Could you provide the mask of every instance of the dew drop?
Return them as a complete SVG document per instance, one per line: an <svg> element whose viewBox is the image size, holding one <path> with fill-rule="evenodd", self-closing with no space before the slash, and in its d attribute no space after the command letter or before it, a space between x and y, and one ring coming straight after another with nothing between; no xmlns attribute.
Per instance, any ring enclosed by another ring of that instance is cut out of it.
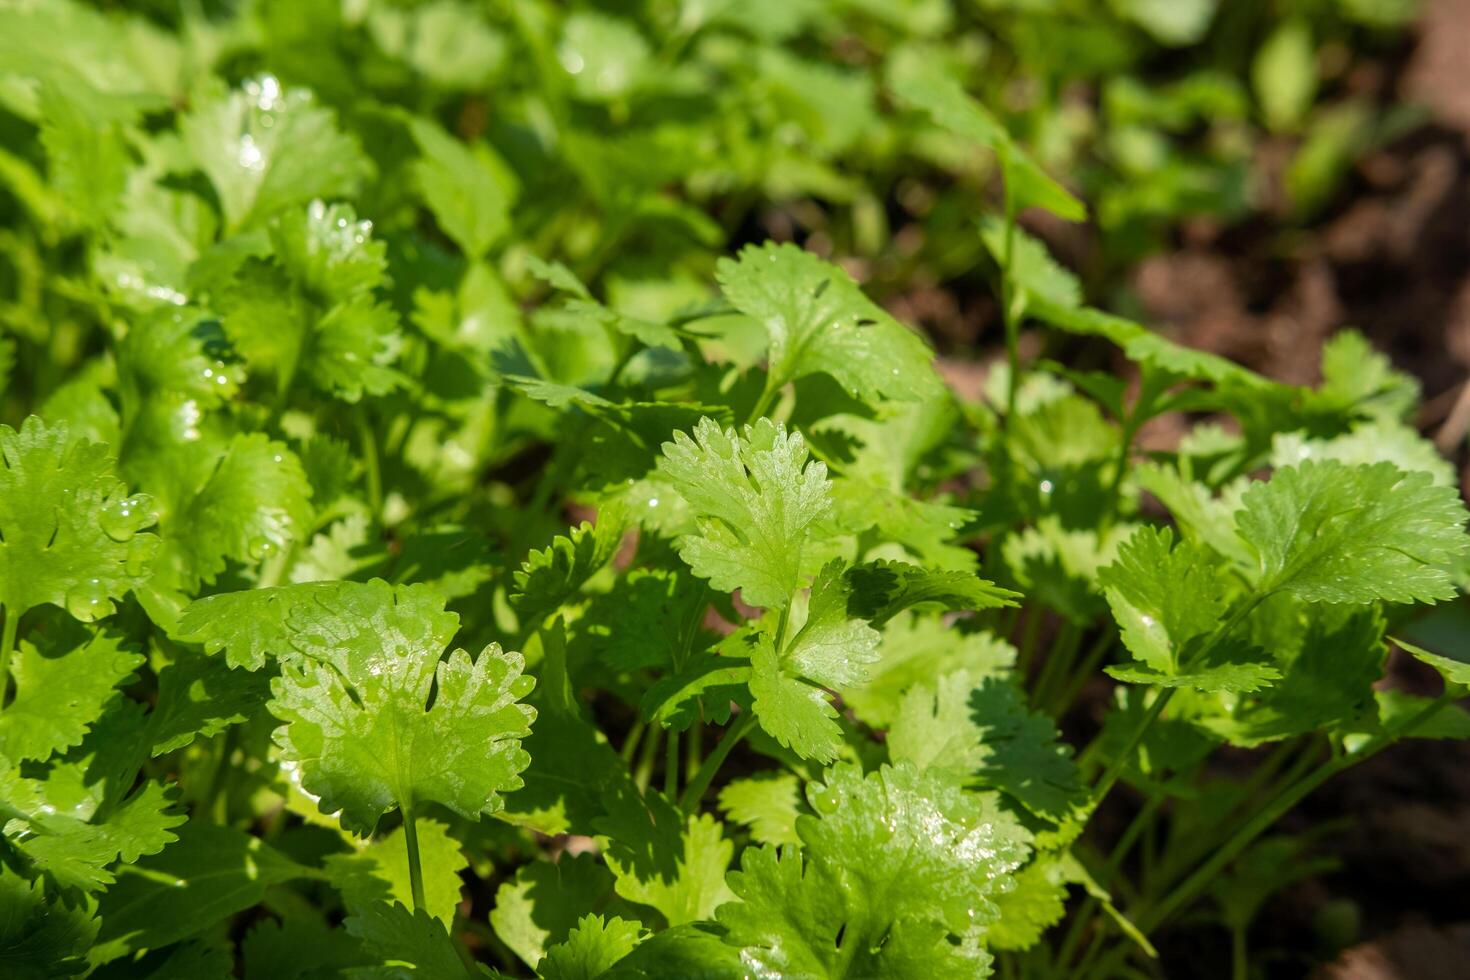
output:
<svg viewBox="0 0 1470 980"><path fill-rule="evenodd" d="M251 134L246 133L240 137L237 159L240 166L249 170L258 170L263 168L264 162L264 155Z"/></svg>
<svg viewBox="0 0 1470 980"><path fill-rule="evenodd" d="M66 593L64 601L66 610L74 617L85 622L92 622L105 616L112 610L107 588L99 578L89 578L79 583Z"/></svg>
<svg viewBox="0 0 1470 980"><path fill-rule="evenodd" d="M121 543L131 540L138 530L139 523L136 503L131 499L122 499L106 504L99 513L98 519L103 532L114 541Z"/></svg>

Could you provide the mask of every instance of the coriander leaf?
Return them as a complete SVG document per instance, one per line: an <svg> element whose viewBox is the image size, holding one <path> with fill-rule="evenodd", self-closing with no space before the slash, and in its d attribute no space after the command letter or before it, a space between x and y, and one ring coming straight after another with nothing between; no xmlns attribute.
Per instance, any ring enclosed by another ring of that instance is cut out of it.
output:
<svg viewBox="0 0 1470 980"><path fill-rule="evenodd" d="M403 828L399 827L359 847L355 853L329 855L324 861L327 876L341 893L349 910L356 911L378 902L412 903L407 853ZM423 874L426 910L433 916L447 923L452 922L461 899L461 873L469 864L458 842L449 836L447 825L435 820L417 819L418 845Z"/></svg>
<svg viewBox="0 0 1470 980"><path fill-rule="evenodd" d="M1047 929L1061 921L1066 911L1067 886L1073 879L1073 858L1051 854L1040 854L1015 876L1016 888L997 897L1000 915L986 930L986 938L993 948L1004 950L1025 950L1037 945Z"/></svg>
<svg viewBox="0 0 1470 980"><path fill-rule="evenodd" d="M669 668L676 674L709 646L708 634L701 629L703 615L710 603L706 584L685 572L639 568L620 577L608 592L593 599L579 621L573 650L587 650L584 656L620 669L631 670L654 667Z"/></svg>
<svg viewBox="0 0 1470 980"><path fill-rule="evenodd" d="M613 897L614 876L592 854L565 854L557 861L536 860L519 867L514 877L503 882L496 893L489 920L497 936L529 966L539 965L550 946L563 942L586 910L602 911Z"/></svg>
<svg viewBox="0 0 1470 980"><path fill-rule="evenodd" d="M1000 673L1015 663L1017 652L1008 642L989 633L965 633L934 615L910 613L899 615L884 626L878 651L880 659L869 668L870 680L867 684L843 688L841 692L844 700L860 720L875 728L887 728L899 713L903 695L911 688L962 669L977 681L987 675Z"/></svg>
<svg viewBox="0 0 1470 980"><path fill-rule="evenodd" d="M1278 469L1298 464L1307 459L1332 459L1347 465L1387 462L1406 472L1422 471L1430 474L1437 485L1454 486L1458 477L1454 465L1441 454L1434 444L1408 425L1389 418L1354 424L1349 431L1331 438L1307 437L1304 432L1278 433L1273 440L1271 450L1271 465Z"/></svg>
<svg viewBox="0 0 1470 980"><path fill-rule="evenodd" d="M256 716L269 699L269 672L232 669L224 659L177 649L172 660L158 671L158 700L149 717L148 737L154 757L188 746L197 738L209 738Z"/></svg>
<svg viewBox="0 0 1470 980"><path fill-rule="evenodd" d="M657 467L699 516L699 531L681 536L677 543L680 555L698 577L709 579L713 589L726 592L739 589L745 603L770 608L784 608L800 586L804 570L803 549L815 526L827 516L831 508L826 466L810 461L803 437L763 418L738 435L706 417L696 426L693 438L680 431L665 445Z"/></svg>
<svg viewBox="0 0 1470 980"><path fill-rule="evenodd" d="M203 101L180 122L182 143L213 185L220 202L227 230L231 233L289 206L304 204L312 199L352 195L372 170L356 139L339 131L332 112L316 104L309 91L283 88L274 76L264 75L246 82L241 89Z"/></svg>
<svg viewBox="0 0 1470 980"><path fill-rule="evenodd" d="M92 631L57 621L49 631L37 631L34 642L22 641L9 670L15 685L14 697L0 715L0 756L15 762L42 760L80 743L94 722L101 717L108 702L119 695L117 688L135 679L134 670L144 662L141 654L125 644L123 635L109 630Z"/></svg>
<svg viewBox="0 0 1470 980"><path fill-rule="evenodd" d="M887 737L890 756L895 762L909 761L922 770L934 768L949 774L963 784L1001 790L1039 817L1061 822L1085 792L1069 745L1063 742L1052 720L1043 713L1028 711L1022 690L1008 678L994 675L976 679L961 671L938 678L932 685L913 687L904 698Z"/></svg>
<svg viewBox="0 0 1470 980"><path fill-rule="evenodd" d="M577 925L569 931L566 940L550 948L538 968L538 975L545 980L598 980L639 944L644 931L640 923L615 917L604 920L601 915L589 914L580 919Z"/></svg>
<svg viewBox="0 0 1470 980"><path fill-rule="evenodd" d="M358 221L354 208L346 204L328 205L316 199L303 209L293 208L278 215L269 224L267 230L275 258L293 279L312 297L326 305L368 295L385 283L387 264L385 243L372 238L372 221Z"/></svg>
<svg viewBox="0 0 1470 980"><path fill-rule="evenodd" d="M532 551L514 576L515 589L511 592L511 603L529 625L536 622L576 596L584 584L615 556L626 529L625 514L621 508L610 506L602 508L596 525L585 522L565 536L558 535L548 547L540 551Z"/></svg>
<svg viewBox="0 0 1470 980"><path fill-rule="evenodd" d="M655 909L670 927L706 919L731 895L724 878L733 856L733 843L724 836L721 822L707 814L685 817L661 795L651 793L643 799L624 793L611 804L609 814L597 823L606 862L616 878L615 892L625 900Z"/></svg>
<svg viewBox="0 0 1470 980"><path fill-rule="evenodd" d="M1462 647L1454 650L1449 655L1436 653L1408 642L1401 638L1395 637L1393 643L1422 662L1427 664L1440 673L1446 682L1457 684L1470 684L1470 661L1467 661L1466 652Z"/></svg>
<svg viewBox="0 0 1470 980"><path fill-rule="evenodd" d="M254 563L270 557L304 535L310 520L310 488L297 457L283 444L258 433L235 435L205 481L181 509L166 520L164 542L157 563L159 570L157 585L179 584L184 591L195 591L202 583L213 582L226 568L229 560Z"/></svg>
<svg viewBox="0 0 1470 980"><path fill-rule="evenodd" d="M528 734L536 711L520 702L535 682L522 674L523 658L492 643L475 659L460 648L441 660L451 618L443 615L444 598L421 586L393 587L377 579L367 584L337 583L335 591L316 594L320 607L298 628L287 620L303 658L283 665L282 675L272 682L271 712L285 724L274 733L286 764L300 767L302 787L319 798L323 814L341 810L342 825L358 833L370 832L384 812L398 805L410 812L417 804L435 802L470 820L501 807L500 793L519 787L529 758L519 742Z"/></svg>
<svg viewBox="0 0 1470 980"><path fill-rule="evenodd" d="M1248 691L1258 689L1280 676L1278 669L1262 661L1264 654L1235 636L1221 634L1233 588L1230 576L1214 554L1187 540L1174 547L1171 529L1140 528L1119 549L1117 559L1098 573L1125 646L1141 664L1108 668L1109 674L1124 681L1203 690Z"/></svg>
<svg viewBox="0 0 1470 980"><path fill-rule="evenodd" d="M106 447L83 440L71 440L66 424L49 425L34 416L27 418L19 431L0 425L0 545L0 602L8 616L18 617L38 605L50 603L87 622L113 613L115 599L144 582L159 539L140 531L154 523L151 498L144 494L128 495Z"/></svg>
<svg viewBox="0 0 1470 980"><path fill-rule="evenodd" d="M268 918L261 920L240 942L240 951L244 964L244 980L307 980L340 975L351 968L365 965L367 961L356 940L344 930L329 927L305 917L288 916L280 921Z"/></svg>
<svg viewBox="0 0 1470 980"><path fill-rule="evenodd" d="M748 847L729 883L739 900L723 906L716 916L749 967L772 974L820 977L863 976L982 976L990 958L975 944L975 927L995 919L995 897L1009 888L1012 874L1026 856L1028 835L1017 824L936 774L920 774L912 766L888 767L864 777L858 768L845 764L829 771L823 783L812 784L807 792L817 816L799 816L796 828L806 848Z"/></svg>
<svg viewBox="0 0 1470 980"><path fill-rule="evenodd" d="M359 939L366 954L384 963L384 969L360 968L352 972L354 976L380 978L421 976L427 980L460 980L484 975L466 968L442 922L422 909L411 911L400 903L378 902L357 911L343 923L347 931Z"/></svg>
<svg viewBox="0 0 1470 980"><path fill-rule="evenodd" d="M422 155L412 166L420 193L439 226L470 260L482 258L511 228L510 212L515 198L514 177L509 169L486 144L465 145L422 117L411 117L407 125Z"/></svg>
<svg viewBox="0 0 1470 980"><path fill-rule="evenodd" d="M337 582L323 582L223 593L197 600L183 610L174 638L202 644L208 654L224 652L228 665L254 671L266 665L268 656L292 661L316 651L312 636L319 631L316 620L320 619L323 631L338 620L344 607L365 618L389 595L380 586L369 589ZM426 593L422 593L421 636L443 645L452 637L457 622L453 614L433 610L434 600Z"/></svg>
<svg viewBox="0 0 1470 980"><path fill-rule="evenodd" d="M901 101L925 111L940 125L995 152L1003 169L1018 208L1033 206L1042 207L1069 221L1083 221L1086 217L1085 205L1048 175L1014 140L999 121L979 102L966 94L959 80L948 73L940 64L915 58L897 64L889 74L889 85Z"/></svg>
<svg viewBox="0 0 1470 980"><path fill-rule="evenodd" d="M96 936L99 924L95 916L95 903L90 900L48 894L42 882L26 880L7 865L0 865L0 973L19 978L79 975L86 971L86 955Z"/></svg>
<svg viewBox="0 0 1470 980"><path fill-rule="evenodd" d="M1042 241L1015 227L1009 230L1009 243L1006 223L988 214L980 222L981 238L987 250L998 265L1004 265L1007 249L1011 249L1009 273L1011 282L1025 293L1027 300L1031 296L1041 297L1059 306L1075 308L1083 303L1082 285L1074 273L1058 264Z"/></svg>
<svg viewBox="0 0 1470 980"><path fill-rule="evenodd" d="M748 827L753 840L762 844L782 845L801 843L796 831L796 818L802 813L800 780L792 773L765 773L750 778L731 780L719 792L719 804L730 820Z"/></svg>
<svg viewBox="0 0 1470 980"><path fill-rule="evenodd" d="M713 928L707 925L686 925L663 930L642 941L634 951L616 964L605 976L605 980L662 980L669 977L697 977L703 980L748 980L749 972L736 949L723 943Z"/></svg>
<svg viewBox="0 0 1470 980"><path fill-rule="evenodd" d="M933 355L921 339L866 297L845 271L791 244L768 244L743 248L738 260L720 259L716 272L723 294L737 309L761 323L768 334L768 390L775 390L796 379L820 372L831 376L854 398L866 401L920 399L937 391L940 384L931 366Z"/></svg>
<svg viewBox="0 0 1470 980"><path fill-rule="evenodd" d="M763 636L752 651L749 689L753 699L753 709L762 729L783 746L791 749L801 757L827 763L836 759L841 745L841 727L836 723L837 712L823 689L805 682L783 667L769 639Z"/></svg>
<svg viewBox="0 0 1470 980"><path fill-rule="evenodd" d="M1349 466L1330 460L1308 462L1276 471L1270 480L1251 487L1243 496L1237 519L1238 530L1257 555L1257 588L1263 593L1286 591L1310 602L1437 602L1457 595L1447 566L1463 558L1470 545L1465 533L1466 512L1455 487L1437 486L1428 472L1405 473L1389 463Z"/></svg>
<svg viewBox="0 0 1470 980"><path fill-rule="evenodd" d="M934 603L947 610L979 610L1014 605L1019 595L968 572L932 570L902 562L879 560L854 565L845 572L852 594L849 608L857 615L869 620L876 626L881 626L902 610L917 605Z"/></svg>

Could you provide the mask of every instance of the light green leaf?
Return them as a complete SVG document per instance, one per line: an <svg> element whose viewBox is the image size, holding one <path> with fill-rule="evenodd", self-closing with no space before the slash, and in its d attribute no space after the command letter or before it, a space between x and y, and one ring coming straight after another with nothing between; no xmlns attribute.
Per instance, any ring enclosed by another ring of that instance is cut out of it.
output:
<svg viewBox="0 0 1470 980"><path fill-rule="evenodd" d="M484 975L466 968L443 923L422 909L411 911L399 902L391 904L375 903L358 911L344 922L346 930L359 939L365 953L383 963L383 969L355 969L352 975L359 978L400 978L406 975L431 980L466 980Z"/></svg>
<svg viewBox="0 0 1470 980"><path fill-rule="evenodd" d="M274 734L285 764L299 767L304 790L318 797L322 813L340 812L345 828L367 834L387 810L434 801L471 820L501 807L500 794L523 785L519 774L531 761L519 742L528 734L536 711L520 702L535 682L522 674L523 658L492 643L475 659L461 649L440 660L456 617L443 615L444 597L422 586L393 587L378 579L366 584L336 583L336 590L315 595L320 608L300 630L287 621L302 658L283 665L282 675L272 682L271 712L285 723Z"/></svg>
<svg viewBox="0 0 1470 980"><path fill-rule="evenodd" d="M753 840L762 844L780 845L801 843L796 831L796 819L803 811L801 804L801 786L798 777L790 773L765 773L753 777L733 780L725 785L719 793L719 805L731 821L747 826Z"/></svg>
<svg viewBox="0 0 1470 980"><path fill-rule="evenodd" d="M524 865L498 888L489 920L497 936L530 967L540 964L550 946L563 942L580 917L591 911L602 911L612 897L614 877L592 854L564 855L556 862L537 860Z"/></svg>
<svg viewBox="0 0 1470 980"><path fill-rule="evenodd" d="M1349 466L1333 461L1311 461L1276 471L1269 482L1258 483L1245 492L1237 519L1238 531L1258 555L1257 588L1262 592L1286 591L1311 602L1432 602L1453 598L1457 593L1447 569L1470 549L1470 540L1465 533L1466 511L1455 487L1436 486L1430 473L1404 473L1389 463Z"/></svg>
<svg viewBox="0 0 1470 980"><path fill-rule="evenodd" d="M680 537L677 543L680 555L698 577L709 579L712 588L721 591L741 590L743 602L769 608L785 608L801 584L805 569L803 550L816 525L828 515L831 508L826 466L810 461L803 437L763 418L743 431L722 430L715 421L706 417L695 427L693 440L683 432L675 433L673 443L665 443L658 467L700 519L698 532Z"/></svg>
<svg viewBox="0 0 1470 980"><path fill-rule="evenodd" d="M737 260L720 259L716 273L724 295L734 307L764 325L768 338L768 389L775 390L789 382L813 374L828 374L853 397L870 403L881 399L914 400L930 396L939 390L939 381L932 367L933 355L921 339L864 295L859 287L843 270L791 244L768 244L743 248Z"/></svg>
<svg viewBox="0 0 1470 980"><path fill-rule="evenodd" d="M180 131L185 147L214 186L225 218L226 230L233 232L289 206L305 204L313 199L351 196L372 169L355 139L339 131L332 112L316 104L308 91L284 88L274 76L264 75L246 82L241 89L200 103L181 123Z"/></svg>
<svg viewBox="0 0 1470 980"><path fill-rule="evenodd" d="M550 948L538 968L538 975L545 980L597 980L637 946L645 931L640 923L615 917L605 920L600 915L587 914L570 931L565 941Z"/></svg>
<svg viewBox="0 0 1470 980"><path fill-rule="evenodd" d="M511 594L511 603L528 623L534 623L578 595L582 586L614 557L621 543L626 527L625 513L617 506L607 506L600 511L596 525L584 522L565 536L558 535L549 546L540 551L532 551L514 576L515 587Z"/></svg>
<svg viewBox="0 0 1470 980"><path fill-rule="evenodd" d="M1267 126L1274 131L1291 131L1298 127L1311 107L1317 91L1318 77L1315 48L1310 24L1302 17L1286 19L1278 25L1257 51L1251 67L1251 79L1258 104Z"/></svg>
<svg viewBox="0 0 1470 980"><path fill-rule="evenodd" d="M671 927L709 918L717 907L732 897L724 879L735 850L718 820L707 814L685 817L661 795L642 799L620 797L609 816L597 824L605 858L616 879L616 894L630 902L653 907Z"/></svg>
<svg viewBox="0 0 1470 980"><path fill-rule="evenodd" d="M510 212L515 198L514 180L508 167L484 144L465 145L422 117L411 117L409 127L422 155L412 168L421 194L440 227L471 260L482 258L511 228Z"/></svg>
<svg viewBox="0 0 1470 980"><path fill-rule="evenodd" d="M348 909L355 912L377 902L412 904L407 852L403 828L399 827L359 847L355 853L329 855L324 862L328 877L341 893ZM449 836L447 825L435 820L417 819L418 845L423 875L425 907L429 914L446 923L452 922L461 899L461 873L469 864L458 842Z"/></svg>
<svg viewBox="0 0 1470 980"><path fill-rule="evenodd" d="M920 775L912 766L888 767L864 777L858 768L844 764L807 790L817 816L799 816L797 828L806 848L748 847L729 883L739 899L719 909L718 920L727 929L726 942L740 948L747 966L779 976L984 976L990 959L976 943L975 928L996 918L995 897L1011 887L1011 875L1026 856L1028 835L1012 820L937 774Z"/></svg>
<svg viewBox="0 0 1470 980"><path fill-rule="evenodd" d="M88 622L112 614L115 600L144 581L158 538L140 531L154 523L151 498L143 494L129 496L114 470L114 462L105 446L70 438L66 424L48 425L32 415L18 431L0 424L0 579L0 602L9 616L19 616L37 605L51 603Z"/></svg>
<svg viewBox="0 0 1470 980"><path fill-rule="evenodd" d="M101 717L108 702L118 695L117 688L135 678L134 671L145 659L132 647L124 647L125 639L120 633L103 630L91 631L57 622L50 631L38 631L38 642L22 641L9 672L15 686L15 696L0 715L0 756L15 762L44 759L80 743L95 720Z"/></svg>

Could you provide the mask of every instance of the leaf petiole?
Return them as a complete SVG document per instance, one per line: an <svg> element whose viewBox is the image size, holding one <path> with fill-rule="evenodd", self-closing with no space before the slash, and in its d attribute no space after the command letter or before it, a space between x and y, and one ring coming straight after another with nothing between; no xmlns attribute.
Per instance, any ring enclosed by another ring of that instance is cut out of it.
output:
<svg viewBox="0 0 1470 980"><path fill-rule="evenodd" d="M426 904L420 852L418 840L415 815L411 806L404 802L401 808L408 863L411 896L415 910L426 909Z"/></svg>

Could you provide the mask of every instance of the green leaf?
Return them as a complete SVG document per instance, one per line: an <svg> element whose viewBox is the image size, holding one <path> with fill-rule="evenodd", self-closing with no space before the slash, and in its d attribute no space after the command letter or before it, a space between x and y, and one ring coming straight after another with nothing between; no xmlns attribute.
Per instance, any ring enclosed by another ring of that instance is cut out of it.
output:
<svg viewBox="0 0 1470 980"><path fill-rule="evenodd" d="M240 942L245 980L315 980L329 976L337 976L354 967L365 965L366 960L355 939L344 930L328 927L304 917L290 916L278 922L268 918L261 921Z"/></svg>
<svg viewBox="0 0 1470 980"><path fill-rule="evenodd" d="M19 431L0 425L0 567L0 601L9 616L17 616L48 602L87 622L112 614L115 600L145 580L158 538L140 530L154 523L151 498L143 494L129 495L114 471L114 462L105 446L70 438L66 424L48 425L34 416L27 418Z"/></svg>
<svg viewBox="0 0 1470 980"><path fill-rule="evenodd" d="M377 902L396 902L412 905L408 860L403 828L399 827L358 848L355 853L330 855L324 860L327 876L342 894L347 908L355 912ZM423 877L426 911L447 924L452 922L461 899L461 873L469 864L458 842L449 836L447 825L435 820L417 819L418 845Z"/></svg>
<svg viewBox="0 0 1470 980"><path fill-rule="evenodd" d="M776 390L787 383L812 374L828 374L851 396L870 403L881 399L914 400L932 396L940 386L932 367L933 354L917 335L867 298L846 272L793 245L768 243L743 249L737 260L721 259L717 266L717 278L726 299L741 312L760 322L768 335L768 390Z"/></svg>
<svg viewBox="0 0 1470 980"><path fill-rule="evenodd" d="M680 555L697 576L710 580L711 587L724 593L740 589L743 601L756 606L784 609L802 583L805 570L803 549L816 526L831 512L826 466L810 460L802 436L764 418L744 428L743 434L721 429L715 421L706 417L695 427L693 439L683 432L675 433L673 443L665 443L658 467L698 516L699 531L681 536L677 543Z"/></svg>
<svg viewBox="0 0 1470 980"><path fill-rule="evenodd" d="M1028 296L1037 296L1063 308L1074 308L1082 305L1083 295L1081 284L1076 275L1056 262L1043 242L1019 228L1011 228L1008 236L1006 224L995 216L984 216L980 223L981 239L994 261L1003 269L1008 247L1010 251L1010 281Z"/></svg>
<svg viewBox="0 0 1470 980"><path fill-rule="evenodd" d="M269 224L267 230L275 259L308 294L327 305L367 295L385 284L387 266L386 247L383 242L372 238L372 221L359 221L353 208L346 204L328 205L316 199L305 208L293 208L278 215Z"/></svg>
<svg viewBox="0 0 1470 980"><path fill-rule="evenodd" d="M104 923L90 958L94 964L109 962L131 951L163 947L200 932L221 921L260 902L269 886L297 878L314 876L312 871L294 862L255 837L233 828L201 821L190 821L178 830L178 841L158 854L140 861L103 894L98 908Z"/></svg>
<svg viewBox="0 0 1470 980"><path fill-rule="evenodd" d="M0 865L0 972L15 978L39 978L80 974L86 971L86 955L96 936L99 923L95 918L95 902L48 895L41 881L27 881L7 865Z"/></svg>
<svg viewBox="0 0 1470 980"><path fill-rule="evenodd" d="M312 636L339 619L342 610L350 606L356 614L367 617L387 595L380 589L366 589L337 582L321 582L217 594L192 602L181 614L174 638L202 644L208 654L223 652L230 667L256 671L265 665L269 656L292 662L316 650ZM424 631L446 644L457 623L452 614L429 612L426 599Z"/></svg>
<svg viewBox="0 0 1470 980"><path fill-rule="evenodd" d="M364 584L337 582L335 590L314 595L320 607L300 631L287 622L304 657L283 665L282 675L272 682L271 712L285 724L274 733L285 763L299 767L303 789L318 798L322 813L340 812L343 826L367 834L388 809L435 802L471 820L501 807L500 794L523 785L519 774L530 762L520 743L528 733L536 711L520 702L535 682L521 673L524 659L491 643L474 660L462 648L441 659L457 617L443 614L443 597L422 586L393 587L379 580Z"/></svg>
<svg viewBox="0 0 1470 980"><path fill-rule="evenodd" d="M612 804L609 814L597 824L608 867L614 873L616 894L628 901L655 909L670 927L710 918L716 908L731 897L725 879L734 851L733 843L724 836L722 824L709 814L685 817L659 794L651 793L645 799L625 794Z"/></svg>
<svg viewBox="0 0 1470 980"><path fill-rule="evenodd" d="M783 976L984 976L990 958L977 945L976 928L996 918L995 897L1010 887L1012 874L1026 856L1028 835L1015 823L937 774L919 774L912 766L887 767L866 777L856 767L844 765L832 770L807 792L817 816L799 816L797 828L806 848L749 847L729 882L738 899L717 912L729 943L741 949L745 963L758 971Z"/></svg>
<svg viewBox="0 0 1470 980"><path fill-rule="evenodd" d="M1264 593L1285 591L1311 602L1437 602L1457 595L1447 566L1463 558L1470 544L1464 530L1467 515L1456 488L1435 485L1432 475L1420 472L1406 474L1389 463L1347 466L1336 461L1311 461L1276 471L1269 482L1258 483L1245 492L1237 519L1238 530L1258 556L1257 589Z"/></svg>
<svg viewBox="0 0 1470 980"><path fill-rule="evenodd" d="M591 854L564 855L557 861L536 860L524 865L498 888L489 921L499 939L529 966L534 967L541 962L550 947L564 941L579 919L590 910L602 911L612 897L614 876Z"/></svg>
<svg viewBox="0 0 1470 980"><path fill-rule="evenodd" d="M949 570L933 570L897 561L878 560L854 565L844 573L852 592L848 610L880 627L901 611L910 607L935 605L949 611L990 609L1014 605L1019 595L968 572Z"/></svg>
<svg viewBox="0 0 1470 980"><path fill-rule="evenodd" d="M232 669L224 659L186 651L175 651L175 659L158 670L158 700L149 717L148 737L154 757L188 746L197 738L209 738L257 716L269 698L269 672Z"/></svg>
<svg viewBox="0 0 1470 980"><path fill-rule="evenodd" d="M870 679L867 684L841 689L843 699L860 720L875 728L887 728L898 714L903 696L911 688L962 669L978 682L983 677L1004 671L1015 663L1017 652L1008 642L988 633L965 633L936 615L906 614L889 621L883 628L878 660L869 669Z"/></svg>
<svg viewBox="0 0 1470 980"><path fill-rule="evenodd" d="M407 125L422 155L412 166L420 193L439 226L470 260L482 258L511 228L510 212L515 196L514 182L508 167L484 144L467 145L453 138L436 125L420 117L411 117Z"/></svg>
<svg viewBox="0 0 1470 980"><path fill-rule="evenodd" d="M1063 741L1048 715L1027 710L1023 692L1011 679L999 676L974 678L962 671L938 678L934 683L911 688L903 700L886 738L891 760L911 763L921 770L936 769L962 784L993 788L1007 793L1033 814L1055 821L1062 821L1085 792L1069 746Z"/></svg>
<svg viewBox="0 0 1470 980"><path fill-rule="evenodd" d="M1086 217L1086 208L1079 200L1046 173L1014 140L999 121L979 102L966 94L959 79L950 74L942 64L930 60L911 59L889 73L889 86L900 101L926 112L938 125L996 152L1017 208L1042 207L1069 221L1083 221Z"/></svg>
<svg viewBox="0 0 1470 980"><path fill-rule="evenodd" d="M800 780L792 773L764 773L753 777L733 780L725 785L719 793L719 805L731 821L747 826L753 840L761 844L781 845L801 843L796 831L796 819L803 812Z"/></svg>
<svg viewBox="0 0 1470 980"><path fill-rule="evenodd" d="M227 567L228 562L259 563L303 537L311 519L310 487L297 457L283 444L258 433L234 436L203 484L179 511L165 518L163 547L156 563L159 568L158 585L168 587L176 583L186 592L195 591L201 584L214 581Z"/></svg>
<svg viewBox="0 0 1470 980"><path fill-rule="evenodd" d="M540 551L532 551L514 576L515 589L511 593L511 603L528 624L535 623L578 595L583 585L612 559L617 552L626 529L625 513L619 508L609 506L600 511L596 525L584 522L565 536L558 535L549 546Z"/></svg>
<svg viewBox="0 0 1470 980"><path fill-rule="evenodd" d="M309 92L299 89L284 89L274 76L264 75L246 82L241 89L204 101L181 121L180 133L185 147L213 185L229 232L236 231L287 207L304 204L313 199L353 195L372 170L356 139L339 131L333 113L317 105Z"/></svg>
<svg viewBox="0 0 1470 980"><path fill-rule="evenodd" d="M382 970L354 970L354 976L365 977L394 978L406 975L421 976L428 980L463 980L484 975L466 968L443 923L423 909L411 911L400 903L375 903L354 913L344 924L347 931L359 939L365 953L384 964Z"/></svg>
<svg viewBox="0 0 1470 980"><path fill-rule="evenodd" d="M58 621L47 631L37 631L36 642L22 641L9 672L16 688L13 698L0 715L0 756L15 762L43 759L81 743L93 723L102 716L105 707L118 693L117 688L135 679L134 671L145 659L133 648L125 646L122 634L106 630L89 631L81 627Z"/></svg>
<svg viewBox="0 0 1470 980"><path fill-rule="evenodd" d="M550 948L538 968L538 975L545 980L599 980L620 960L631 952L641 940L644 930L640 923L615 917L605 920L597 914L587 914L570 931L566 940Z"/></svg>
<svg viewBox="0 0 1470 980"><path fill-rule="evenodd" d="M1047 929L1061 921L1066 911L1067 885L1075 879L1072 874L1074 862L1069 856L1043 854L1038 856L1015 876L1016 888L998 896L999 917L986 929L986 937L993 948L1003 950L1026 950L1038 944Z"/></svg>
<svg viewBox="0 0 1470 980"><path fill-rule="evenodd" d="M1276 27L1256 52L1251 68L1251 78L1257 101L1267 126L1274 131L1292 131L1298 127L1311 107L1317 90L1318 72L1311 28L1306 20L1299 17L1286 19Z"/></svg>
<svg viewBox="0 0 1470 980"><path fill-rule="evenodd" d="M1470 652L1463 647L1458 648L1448 655L1435 653L1396 637L1393 642L1414 657L1432 667L1442 675L1446 682L1457 684L1470 684L1470 656Z"/></svg>

